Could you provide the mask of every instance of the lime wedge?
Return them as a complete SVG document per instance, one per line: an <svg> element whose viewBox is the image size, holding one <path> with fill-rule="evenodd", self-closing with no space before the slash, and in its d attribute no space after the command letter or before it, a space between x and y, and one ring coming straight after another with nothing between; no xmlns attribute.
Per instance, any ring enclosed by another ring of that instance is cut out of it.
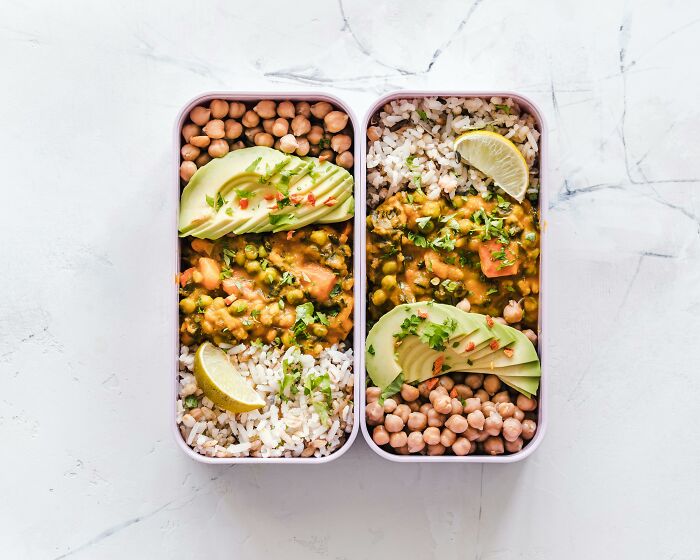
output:
<svg viewBox="0 0 700 560"><path fill-rule="evenodd" d="M230 361L225 352L209 342L205 342L199 346L195 355L194 366L194 373L199 387L209 399L221 408L235 413L248 412L265 406L265 402L238 371Z"/></svg>
<svg viewBox="0 0 700 560"><path fill-rule="evenodd" d="M455 141L455 149L464 161L477 169L492 179L494 183L515 199L522 202L527 190L529 182L529 172L527 164L522 154L512 142L500 134L483 130L467 132L459 136Z"/></svg>

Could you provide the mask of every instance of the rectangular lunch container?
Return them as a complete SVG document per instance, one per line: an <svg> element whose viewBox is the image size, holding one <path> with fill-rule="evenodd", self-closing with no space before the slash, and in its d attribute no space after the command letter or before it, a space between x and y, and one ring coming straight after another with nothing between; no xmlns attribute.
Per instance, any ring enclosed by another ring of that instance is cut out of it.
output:
<svg viewBox="0 0 700 560"><path fill-rule="evenodd" d="M514 454L494 456L484 455L449 456L400 455L388 453L374 443L365 423L365 383L366 377L364 348L361 352L356 385L363 388L359 398L359 409L356 413L356 422L360 423L366 442L375 453L388 460L404 463L428 462L487 463L510 463L524 459L534 452L539 445L545 433L547 420L547 386L548 374L546 356L546 328L542 325L546 315L547 287L547 205L543 201L548 180L546 175L547 165L547 132L542 114L532 101L520 95L508 92L453 92L431 91L396 91L382 97L371 106L355 135L357 139L356 150L361 152L361 160L356 166L356 175L360 175L360 196L356 198L356 239L363 249L364 253L359 265L362 304L359 309L355 306L355 337L364 343L366 336L366 300L367 296L366 229L367 171L366 167L367 153L366 133L373 115L384 105L394 100L431 97L480 97L484 98L499 97L510 97L535 118L541 134L539 142L540 190L539 204L540 222L540 298L538 324L538 339L541 368L541 377L538 398L538 417L536 434L526 447Z"/></svg>
<svg viewBox="0 0 700 560"><path fill-rule="evenodd" d="M237 458L221 458L207 457L196 452L185 443L177 426L175 402L178 396L179 320L179 295L177 279L173 291L173 308L175 316L175 329L173 335L173 346L170 350L173 360L174 371L169 372L172 378L171 393L173 397L173 415L171 419L174 437L183 451L195 460L209 464L269 464L282 463L315 464L326 463L338 458L346 452L356 438L360 422L364 417L364 412L358 413L358 404L363 393L360 389L363 376L361 357L363 353L364 331L364 300L362 294L362 285L363 273L358 274L364 265L365 251L362 235L364 229L363 214L357 211L359 204L364 205L364 195L360 186L365 175L361 160L364 132L350 107L338 98L327 94L306 92L208 92L191 99L178 113L173 133L172 181L178 203L172 229L175 259L173 264L175 279L180 271L180 239L178 235L180 188L179 170L182 141L181 130L192 108L215 99L230 101L252 102L261 100L318 102L327 101L346 112L353 127L354 145L354 193L356 208L354 219L353 258L354 290L354 327L349 344L354 350L353 366L355 377L354 394L353 427L343 446L326 457L264 458L249 457Z"/></svg>

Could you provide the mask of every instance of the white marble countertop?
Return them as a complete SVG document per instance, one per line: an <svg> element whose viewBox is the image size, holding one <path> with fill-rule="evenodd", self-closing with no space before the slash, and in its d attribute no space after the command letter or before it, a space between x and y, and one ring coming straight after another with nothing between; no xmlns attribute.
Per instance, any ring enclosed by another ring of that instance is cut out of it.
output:
<svg viewBox="0 0 700 560"><path fill-rule="evenodd" d="M0 555L5 558L313 558L344 559L385 558L571 559L618 558L690 560L700 558L700 449L698 337L700 330L700 161L697 150L700 4L688 2L628 2L378 1L230 2L3 2L0 42L4 79L0 97L3 198L0 208L4 286L0 304L0 430L3 450L0 483ZM360 438L345 457L324 467L212 467L194 463L177 448L171 436L170 357L165 351L171 335L170 256L174 200L169 166L173 120L179 107L195 94L212 89L294 89L327 91L344 97L362 115L377 95L395 88L508 89L532 96L548 117L550 140L551 313L549 319L550 425L542 446L525 462L507 466L396 465L377 458Z"/></svg>

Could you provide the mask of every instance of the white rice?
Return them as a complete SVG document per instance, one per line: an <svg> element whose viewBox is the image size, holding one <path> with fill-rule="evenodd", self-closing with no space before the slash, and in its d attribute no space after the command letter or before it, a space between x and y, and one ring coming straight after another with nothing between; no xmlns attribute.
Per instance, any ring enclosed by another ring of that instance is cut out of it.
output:
<svg viewBox="0 0 700 560"><path fill-rule="evenodd" d="M472 188L483 193L492 185L491 180L473 167L457 162L453 146L457 136L469 130L489 129L501 133L518 147L530 168L530 185L527 195L536 196L539 190L538 162L538 142L540 135L533 116L520 110L516 102L509 98L492 97L488 100L480 98L448 98L428 97L413 99L399 99L386 104L370 123L380 136L379 140L368 142L367 166L368 204L372 208L400 190L413 189L420 185L430 199L438 199L442 194L451 198L457 193L463 193Z"/></svg>
<svg viewBox="0 0 700 560"><path fill-rule="evenodd" d="M327 456L340 447L353 426L353 399L354 377L352 369L353 351L337 344L323 351L318 358L301 353L297 348L281 349L265 345L232 345L220 344L221 348L226 350L232 362L266 402L265 408L246 413L235 414L219 409L198 388L193 372L195 347L182 346L179 361L179 396L177 403L177 420L183 439L197 452L210 457L270 457ZM297 386L299 392L288 391L284 401L279 393L283 377L283 360L299 365L301 376ZM332 399L329 407L313 404L326 402L326 396L319 389L305 395L304 381L328 373ZM185 398L190 395L197 397L200 406L189 410L185 405ZM327 418L319 416L319 410L327 410Z"/></svg>

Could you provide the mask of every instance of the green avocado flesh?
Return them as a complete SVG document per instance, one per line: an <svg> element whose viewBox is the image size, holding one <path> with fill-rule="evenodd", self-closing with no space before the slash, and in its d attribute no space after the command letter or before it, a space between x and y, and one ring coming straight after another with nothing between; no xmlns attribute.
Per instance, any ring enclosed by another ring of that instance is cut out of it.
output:
<svg viewBox="0 0 700 560"><path fill-rule="evenodd" d="M368 334L366 344L366 367L368 375L374 384L383 389L392 383L400 373L406 383L421 382L447 372L470 372L496 375L511 387L528 396L536 395L540 376L540 362L534 345L522 332L512 327L488 320L486 316L462 311L452 306L431 302L420 302L400 305L381 317Z"/></svg>
<svg viewBox="0 0 700 560"><path fill-rule="evenodd" d="M181 198L179 224L180 235L215 240L229 233L275 232L296 229L314 223L331 223L344 221L354 216L353 177L347 170L333 164L309 157L302 158L264 147L252 147L234 151L221 158L216 158L197 170L184 189Z"/></svg>

